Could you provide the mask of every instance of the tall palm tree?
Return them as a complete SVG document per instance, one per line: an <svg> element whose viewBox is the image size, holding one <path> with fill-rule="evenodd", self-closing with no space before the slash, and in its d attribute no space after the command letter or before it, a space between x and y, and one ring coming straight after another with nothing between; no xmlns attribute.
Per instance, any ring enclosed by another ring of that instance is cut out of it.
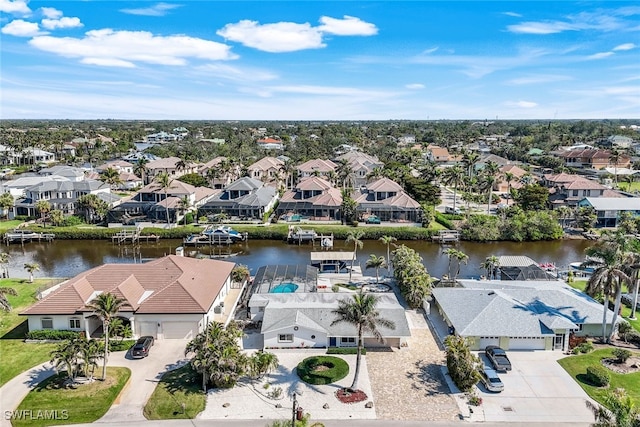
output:
<svg viewBox="0 0 640 427"><path fill-rule="evenodd" d="M33 284L34 278L34 272L40 270L40 267L38 263L32 262L34 263L26 263L24 264L24 268L29 274L29 282Z"/></svg>
<svg viewBox="0 0 640 427"><path fill-rule="evenodd" d="M454 255L456 259L457 263L457 268L456 273L454 277L454 281L456 280L459 275L461 269L461 265L464 264L466 265L469 259L468 255L461 251L457 250L455 254Z"/></svg>
<svg viewBox="0 0 640 427"><path fill-rule="evenodd" d="M166 200L168 197L168 189L170 188L173 181L170 177L167 172L160 172L155 178L155 180L163 191L164 193L165 207L167 224L170 224L170 221L168 205Z"/></svg>
<svg viewBox="0 0 640 427"><path fill-rule="evenodd" d="M40 215L41 220L43 221L43 225L47 226L46 225L46 218L47 214L51 211L52 207L50 203L46 200L38 200L35 205L35 209Z"/></svg>
<svg viewBox="0 0 640 427"><path fill-rule="evenodd" d="M364 234L362 231L353 231L348 234L346 240L346 244L354 243L354 248L352 260L351 267L349 271L349 282L353 281L352 280L352 273L355 262L357 255L357 250L363 248L363 241L361 240Z"/></svg>
<svg viewBox="0 0 640 427"><path fill-rule="evenodd" d="M616 148L612 148L610 151L609 157L609 161L614 164L614 176L615 188L619 187L618 186L618 178L617 171L618 165L622 156L622 155L621 151Z"/></svg>
<svg viewBox="0 0 640 427"><path fill-rule="evenodd" d="M491 280L493 278L497 278L497 272L499 268L499 258L494 255L486 257L485 261L481 264L481 268L485 269L487 273L487 278Z"/></svg>
<svg viewBox="0 0 640 427"><path fill-rule="evenodd" d="M376 272L376 283L379 283L379 269L381 268L385 268L387 264L385 258L380 256L381 257L374 255L376 254L371 254L369 258L366 262L366 269L370 268L374 268Z"/></svg>
<svg viewBox="0 0 640 427"><path fill-rule="evenodd" d="M13 197L10 192L9 194L8 192L0 195L0 209L2 209L4 213L5 219L8 219L11 208L13 207L15 202Z"/></svg>
<svg viewBox="0 0 640 427"><path fill-rule="evenodd" d="M361 357L363 346L363 336L365 332L371 333L380 343L385 341L378 327L382 327L393 330L395 329L395 322L382 317L380 313L376 308L379 301L378 297L369 293L366 294L361 291L348 298L342 299L338 301L338 307L331 312L337 317L331 324L333 326L340 323L346 323L355 326L357 330L357 352L356 365L353 382L349 388L353 390L357 389L361 362Z"/></svg>
<svg viewBox="0 0 640 427"><path fill-rule="evenodd" d="M509 172L504 172L503 177L508 187L508 192L509 196L507 200L507 204L508 204L512 197L511 196L511 187L512 189L511 182L515 181L515 176L513 173Z"/></svg>
<svg viewBox="0 0 640 427"><path fill-rule="evenodd" d="M494 162L490 161L485 164L483 171L483 180L486 188L488 192L487 211L488 215L490 212L490 208L492 200L493 190L493 186L498 182L500 178L498 174L499 170L499 166Z"/></svg>
<svg viewBox="0 0 640 427"><path fill-rule="evenodd" d="M279 361L276 355L272 353L266 352L260 350L255 353L249 359L250 370L252 375L257 378L261 378L265 375L279 366Z"/></svg>
<svg viewBox="0 0 640 427"><path fill-rule="evenodd" d="M180 200L179 203L179 207L183 214L184 220L184 224L186 227L187 223L187 215L188 211L191 206L190 200L188 195L184 195Z"/></svg>
<svg viewBox="0 0 640 427"><path fill-rule="evenodd" d="M112 320L118 312L127 302L125 299L117 297L117 296L109 292L104 292L95 297L88 305L101 320L103 324L104 347L102 379L106 380L106 368L108 359L109 347L109 327Z"/></svg>
<svg viewBox="0 0 640 427"><path fill-rule="evenodd" d="M379 238L379 239L382 243L386 245L387 253L387 258L386 256L387 264L387 269L389 274L391 275L392 273L392 264L390 256L390 246L398 239L395 237L386 235Z"/></svg>
<svg viewBox="0 0 640 427"><path fill-rule="evenodd" d="M86 338L77 338L77 351L83 362L83 373L85 377L90 378L90 372L93 373L93 368L97 367L97 359L103 356L103 350L98 341Z"/></svg>
<svg viewBox="0 0 640 427"><path fill-rule="evenodd" d="M134 174L140 177L141 177L143 184L146 183L146 175L148 171L148 167L146 166L149 162L149 161L146 157L142 157L137 160L133 170Z"/></svg>
<svg viewBox="0 0 640 427"><path fill-rule="evenodd" d="M463 155L463 159L462 160L467 170L468 176L472 176L473 173L472 173L474 165L479 161L480 157L478 153L471 151L465 151Z"/></svg>
<svg viewBox="0 0 640 427"><path fill-rule="evenodd" d="M114 189L117 184L122 184L122 180L120 177L120 173L114 168L110 167L105 169L100 176L100 180L110 185L110 189Z"/></svg>
<svg viewBox="0 0 640 427"><path fill-rule="evenodd" d="M443 182L447 185L453 186L454 191L454 195L453 208L455 212L457 198L457 193L458 187L464 184L464 176L465 172L460 164L457 164L452 167L447 169L443 172Z"/></svg>
<svg viewBox="0 0 640 427"><path fill-rule="evenodd" d="M58 345L58 347L50 353L51 357L50 363L53 365L57 372L64 370L66 370L67 374L69 380L74 381L78 364L78 348L77 343L73 340L66 340Z"/></svg>
<svg viewBox="0 0 640 427"><path fill-rule="evenodd" d="M16 296L17 294L16 290L12 288L8 287L0 287L0 309L4 311L11 311L11 305L6 296L9 295Z"/></svg>
<svg viewBox="0 0 640 427"><path fill-rule="evenodd" d="M590 267L596 267L588 281L584 292L593 297L599 294L603 295L603 304L602 337L603 341L610 342L614 332L614 327L617 321L617 315L620 306L623 284L631 284L631 278L625 273L624 268L626 257L621 249L619 242L610 236L604 235L603 239L593 246L588 248L585 252L591 258L582 265ZM609 300L611 296L615 296L614 311L609 334L608 335L606 329Z"/></svg>

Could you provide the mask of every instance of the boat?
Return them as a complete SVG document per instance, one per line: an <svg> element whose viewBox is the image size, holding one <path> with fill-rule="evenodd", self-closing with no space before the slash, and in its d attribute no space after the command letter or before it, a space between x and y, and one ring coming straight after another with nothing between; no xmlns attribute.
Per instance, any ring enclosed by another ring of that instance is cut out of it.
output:
<svg viewBox="0 0 640 427"><path fill-rule="evenodd" d="M248 234L239 232L228 226L223 225L217 227L213 229L208 228L203 231L202 234L215 242L229 240L233 243L246 240Z"/></svg>
<svg viewBox="0 0 640 427"><path fill-rule="evenodd" d="M297 227L290 226L289 230L288 239L291 241L312 241L318 237L317 233L312 229L304 229Z"/></svg>
<svg viewBox="0 0 640 427"><path fill-rule="evenodd" d="M584 266L584 262L573 262L569 264L569 266L571 271L578 272L585 274L592 274L596 269L596 267L592 266Z"/></svg>

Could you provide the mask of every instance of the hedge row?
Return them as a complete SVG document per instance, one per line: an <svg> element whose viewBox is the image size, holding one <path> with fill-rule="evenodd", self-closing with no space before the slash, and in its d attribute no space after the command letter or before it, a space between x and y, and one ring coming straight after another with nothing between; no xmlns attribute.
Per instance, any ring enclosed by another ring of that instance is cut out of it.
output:
<svg viewBox="0 0 640 427"><path fill-rule="evenodd" d="M349 367L346 361L337 357L331 356L314 356L305 359L298 364L296 371L299 377L306 383L314 385L322 385L334 383L346 377L349 371ZM319 369L321 367L324 369Z"/></svg>
<svg viewBox="0 0 640 427"><path fill-rule="evenodd" d="M435 221L450 230L455 228L453 224L446 216L441 213L436 211L434 217Z"/></svg>
<svg viewBox="0 0 640 427"><path fill-rule="evenodd" d="M136 340L121 340L123 341L115 340L111 341L110 339L109 344L109 350L112 352L121 351L125 351L132 347L135 344Z"/></svg>
<svg viewBox="0 0 640 427"><path fill-rule="evenodd" d="M326 354L334 354L353 355L357 354L357 347L329 347L327 350ZM366 348L362 348L361 354L366 356Z"/></svg>
<svg viewBox="0 0 640 427"><path fill-rule="evenodd" d="M81 334L77 331L65 330L59 330L47 329L45 330L35 330L27 332L26 339L31 340L68 340L76 338Z"/></svg>

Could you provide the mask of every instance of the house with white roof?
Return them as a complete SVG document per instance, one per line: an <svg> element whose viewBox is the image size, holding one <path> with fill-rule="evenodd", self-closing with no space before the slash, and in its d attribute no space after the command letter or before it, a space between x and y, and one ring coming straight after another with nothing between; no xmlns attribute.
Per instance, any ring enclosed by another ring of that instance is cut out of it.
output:
<svg viewBox="0 0 640 427"><path fill-rule="evenodd" d="M568 351L570 334L577 336L602 336L603 306L585 294L570 287L562 281L538 280L516 280L507 282L498 280L457 280L462 287L433 289L429 317L433 318L434 322L445 323L449 328L449 332L468 338L472 350L481 350L490 345L497 345L507 350L547 350ZM608 309L606 319L610 324L614 313Z"/></svg>
<svg viewBox="0 0 640 427"><path fill-rule="evenodd" d="M636 217L640 216L640 197L619 197L615 198L601 197L586 197L578 203L578 207L591 207L595 210L597 218L596 227L617 227L620 216L623 212L627 212Z"/></svg>
<svg viewBox="0 0 640 427"><path fill-rule="evenodd" d="M198 209L198 216L204 216L224 213L231 217L235 217L255 219L262 219L265 213L271 210L275 205L278 200L278 194L275 188L268 185L259 180L247 177L243 177L228 185L223 191L216 195Z"/></svg>

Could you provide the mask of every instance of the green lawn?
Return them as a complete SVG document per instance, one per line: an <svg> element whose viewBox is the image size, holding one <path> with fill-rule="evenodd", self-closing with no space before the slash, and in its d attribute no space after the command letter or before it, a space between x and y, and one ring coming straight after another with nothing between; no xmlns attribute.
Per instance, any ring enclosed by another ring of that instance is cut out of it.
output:
<svg viewBox="0 0 640 427"><path fill-rule="evenodd" d="M11 421L14 427L25 426L33 427L65 424L91 423L102 417L111 406L130 377L131 372L128 368L120 367L107 367L107 381L97 380L89 384L77 385L72 388L67 388L62 385L66 373L55 375L43 381L27 395L17 409L17 415L24 414L21 410L32 410L31 416L20 420L15 419ZM43 413L53 414L55 419L45 419L50 417L43 416L39 420L35 411L48 411Z"/></svg>
<svg viewBox="0 0 640 427"><path fill-rule="evenodd" d="M32 283L19 279L0 279L0 287L10 287L16 289L18 296L7 295L7 299L12 304L12 311L8 312L0 311L0 354L2 358L0 365L0 387L19 374L33 367L50 359L50 352L55 348L55 344L28 344L23 341L28 328L26 318L17 315L36 301L35 295L38 288L49 282L48 280L37 280Z"/></svg>
<svg viewBox="0 0 640 427"><path fill-rule="evenodd" d="M16 228L25 221L17 220L0 220L0 233L5 233L10 230L12 230Z"/></svg>
<svg viewBox="0 0 640 427"><path fill-rule="evenodd" d="M192 419L205 408L206 398L202 390L201 377L192 371L190 366L188 365L179 369L165 373L147 403L144 409L144 414L146 418L151 420L168 419Z"/></svg>
<svg viewBox="0 0 640 427"><path fill-rule="evenodd" d="M636 311L636 319L634 320L630 319L629 317L631 313L631 308L623 304L622 305L622 316L636 331L640 332L640 312ZM586 286L587 280L581 280L574 280L574 282L569 284L570 286L583 292Z"/></svg>
<svg viewBox="0 0 640 427"><path fill-rule="evenodd" d="M599 365L602 358L608 357L612 357L612 348L608 348L594 351L588 354L576 356L570 356L559 360L560 365L568 372L585 391L591 397L602 404L603 398L607 392L619 388L624 388L633 400L636 406L640 406L640 372L628 374L619 374L609 370L611 377L611 382L609 388L602 388L591 386L586 380L586 370L588 366L595 365ZM640 355L638 352L634 352L636 356Z"/></svg>
<svg viewBox="0 0 640 427"><path fill-rule="evenodd" d="M619 181L618 184L618 189L622 190L623 191L629 191L631 192L636 191L640 191L640 182L635 181L631 183L623 182Z"/></svg>

